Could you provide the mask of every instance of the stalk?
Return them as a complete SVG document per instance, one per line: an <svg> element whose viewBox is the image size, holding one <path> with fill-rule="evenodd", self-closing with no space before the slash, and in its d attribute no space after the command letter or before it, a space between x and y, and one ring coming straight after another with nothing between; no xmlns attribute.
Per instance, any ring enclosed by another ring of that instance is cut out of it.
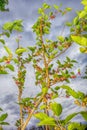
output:
<svg viewBox="0 0 87 130"><path fill-rule="evenodd" d="M39 99L38 101L32 110L31 113L29 113L27 118L25 122L24 121L24 125L23 125L21 130L25 130L25 129L29 122L37 107L38 107L42 100L44 96L44 93Z"/></svg>
<svg viewBox="0 0 87 130"><path fill-rule="evenodd" d="M46 80L47 88L50 88L50 81L48 67L48 63L46 59L45 53L45 49L43 40L43 36L42 32L43 28L42 23L42 19L41 19L40 32L40 39L42 44L42 48L43 52L42 50L43 54L44 65L46 69ZM45 109L45 113L49 116L49 113L47 109ZM48 130L49 130L49 126L45 126L45 129ZM45 104L47 107L47 102Z"/></svg>
<svg viewBox="0 0 87 130"><path fill-rule="evenodd" d="M19 104L20 116L20 125L19 129L21 129L23 124L23 114L22 110L23 108L21 104ZM20 103L22 95L22 90L23 92L22 87L21 85L20 85L18 85L18 102ZM22 64L21 61L20 56L18 54L18 62L19 60L18 67L18 71L22 71L21 70L20 68ZM19 44L19 40L18 43L18 49L20 47ZM18 77L19 79L19 76Z"/></svg>
<svg viewBox="0 0 87 130"><path fill-rule="evenodd" d="M23 109L22 105L19 105L20 109L19 107L20 111L20 125L21 123L20 128L22 128L23 122L23 116L22 109ZM22 91L19 87L18 101L19 103L21 101Z"/></svg>

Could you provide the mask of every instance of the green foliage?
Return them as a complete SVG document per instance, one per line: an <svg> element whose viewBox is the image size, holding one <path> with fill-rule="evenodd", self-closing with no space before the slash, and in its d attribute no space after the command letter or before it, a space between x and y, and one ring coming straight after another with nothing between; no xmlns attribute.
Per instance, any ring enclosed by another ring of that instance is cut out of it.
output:
<svg viewBox="0 0 87 130"><path fill-rule="evenodd" d="M85 75L81 78L87 79L87 65L86 68Z"/></svg>
<svg viewBox="0 0 87 130"><path fill-rule="evenodd" d="M14 71L14 66L10 64L7 64L6 67L7 68L11 70L12 71Z"/></svg>
<svg viewBox="0 0 87 130"><path fill-rule="evenodd" d="M87 112L85 111L84 111L80 113L85 120L87 121Z"/></svg>
<svg viewBox="0 0 87 130"><path fill-rule="evenodd" d="M8 74L8 72L4 70L0 70L0 74Z"/></svg>
<svg viewBox="0 0 87 130"><path fill-rule="evenodd" d="M71 36L72 40L76 42L77 43L82 46L86 46L87 48L87 38L80 36Z"/></svg>
<svg viewBox="0 0 87 130"><path fill-rule="evenodd" d="M62 86L61 87L61 88L66 89L67 93L75 98L79 99L83 99L85 96L85 94L79 91L77 92L69 87L69 86L64 85Z"/></svg>
<svg viewBox="0 0 87 130"><path fill-rule="evenodd" d="M35 106L32 104L33 98L25 97L27 98L22 98L20 102L18 103L24 107L28 107L33 108Z"/></svg>
<svg viewBox="0 0 87 130"><path fill-rule="evenodd" d="M87 19L86 21L87 17L87 5L85 0L81 0L83 1L81 2L84 6L83 10L78 11L77 16L74 18L72 23L73 23L71 28L71 32L73 32L72 36L71 34L72 41L73 41L80 45L81 46L83 47L80 47L80 52L85 53L87 53L87 39L86 35L87 29Z"/></svg>
<svg viewBox="0 0 87 130"><path fill-rule="evenodd" d="M73 118L78 114L80 113L78 112L79 113L74 113L69 115L65 118L63 123L65 124L69 123L72 118Z"/></svg>
<svg viewBox="0 0 87 130"><path fill-rule="evenodd" d="M69 7L65 9L68 11L71 11L73 9Z"/></svg>
<svg viewBox="0 0 87 130"><path fill-rule="evenodd" d="M0 111L3 111L2 107L1 109L0 107Z"/></svg>
<svg viewBox="0 0 87 130"><path fill-rule="evenodd" d="M54 7L57 11L59 8L60 7L54 4Z"/></svg>
<svg viewBox="0 0 87 130"><path fill-rule="evenodd" d="M87 48L80 47L80 52L85 53L87 53Z"/></svg>
<svg viewBox="0 0 87 130"><path fill-rule="evenodd" d="M5 6L8 5L8 0L0 0L0 11L9 11L9 9L6 9Z"/></svg>
<svg viewBox="0 0 87 130"><path fill-rule="evenodd" d="M14 52L19 55L27 51L27 49L25 48L19 48Z"/></svg>
<svg viewBox="0 0 87 130"><path fill-rule="evenodd" d="M7 125L9 125L9 123L4 121L7 119L8 115L7 113L1 114L0 112L0 126ZM1 109L0 107L0 111L3 111L2 107ZM0 129L2 128L1 126Z"/></svg>
<svg viewBox="0 0 87 130"><path fill-rule="evenodd" d="M74 122L70 123L68 126L68 130L76 130L74 129L81 130L85 130L85 129L87 126L87 125Z"/></svg>
<svg viewBox="0 0 87 130"><path fill-rule="evenodd" d="M34 33L35 31L36 37L36 44L33 46L29 46L25 48L24 47L20 47L20 40L18 37L16 40L18 47L15 51L16 56L15 54L14 56L13 54L9 47L5 45L5 41L1 38L0 41L4 46L3 46L6 51L8 54L8 56L2 57L0 60L0 74L4 74L8 73L8 69L12 71L16 71L14 69L13 63L16 65L17 69L17 73L13 78L18 88L18 102L20 109L20 119L16 121L16 126L20 129L25 129L26 126L30 120L33 115L38 119L41 121L37 124L42 126L44 125L48 125L54 127L54 129L58 128L59 129L65 128L70 122L72 118L74 118L77 114L81 114L84 119L87 120L86 112L80 112L76 113L76 112L67 116L64 120L60 120L60 117L62 113L63 109L61 105L61 104L54 102L51 101L56 98L61 97L61 94L59 94L59 89L65 89L66 95L73 96L76 100L78 102L82 105L83 103L87 104L86 101L87 96L83 93L79 91L77 91L77 92L68 86L66 85L55 86L59 83L65 83L70 82L70 78L76 78L76 76L72 69L75 63L77 63L76 61L71 59L68 56L62 63L59 59L60 56L72 45L72 41L76 42L83 47L80 48L81 51L86 53L87 49L87 35L81 33L83 28L83 32L87 30L87 22L83 20L86 16L85 12L87 8L84 8L85 11L83 11L79 12L77 18L76 16L72 23L68 22L65 24L72 27L71 30L71 35L67 37L59 36L57 36L57 40L55 41L49 39L45 39L45 35L47 35L50 33L51 25L51 20L55 19L58 13L60 13L63 15L72 10L71 8L65 8L63 11L59 8L62 6L53 5L56 10L56 12L51 12L51 6L45 3L43 3L42 7L38 9L39 16L36 22L33 26L32 29ZM40 86L41 90L35 97L30 97L22 98L23 91L25 83L26 73L26 64L31 62L35 72L35 76L36 80L35 82L37 86ZM22 20L16 20L12 22L7 22L7 23L3 25L3 29L5 32L0 36L6 35L8 38L12 32L12 31L16 31L20 32L24 30L23 29ZM7 114L4 114L0 117L2 121L1 125L9 124L3 121L7 118ZM52 114L52 117L48 115L51 110ZM25 51L26 53L26 59L23 54ZM39 109L43 111L45 112L39 112ZM29 115L26 119L25 115ZM84 6L87 3L83 2ZM55 66L54 64L55 61Z"/></svg>
<svg viewBox="0 0 87 130"><path fill-rule="evenodd" d="M3 113L0 117L0 122L4 121L7 117L8 115L6 112L4 115Z"/></svg>
<svg viewBox="0 0 87 130"><path fill-rule="evenodd" d="M5 41L2 39L0 39L0 42L3 44L5 44Z"/></svg>
<svg viewBox="0 0 87 130"><path fill-rule="evenodd" d="M11 50L9 50L11 49L6 46L4 46L4 48L9 55L12 54Z"/></svg>
<svg viewBox="0 0 87 130"><path fill-rule="evenodd" d="M22 32L23 30L22 20L16 20L12 22L8 22L3 25L3 30L8 31L11 33L13 32L11 31L15 31Z"/></svg>
<svg viewBox="0 0 87 130"><path fill-rule="evenodd" d="M44 113L40 113L42 112L38 113L34 114L34 115L37 119L42 120L46 119L48 116Z"/></svg>
<svg viewBox="0 0 87 130"><path fill-rule="evenodd" d="M39 123L38 122L38 126L48 125L52 126L56 126L56 124L54 118L48 117L46 118Z"/></svg>
<svg viewBox="0 0 87 130"><path fill-rule="evenodd" d="M48 116L44 113L38 113L34 115L36 118L40 120L40 123L38 123L38 126L46 125L55 126L56 124L54 119Z"/></svg>
<svg viewBox="0 0 87 130"><path fill-rule="evenodd" d="M48 88L44 87L42 89L43 94L46 94L48 90Z"/></svg>
<svg viewBox="0 0 87 130"><path fill-rule="evenodd" d="M62 108L61 104L59 104L55 102L53 103L51 103L51 110L53 111L54 115L59 116L60 116L62 112Z"/></svg>

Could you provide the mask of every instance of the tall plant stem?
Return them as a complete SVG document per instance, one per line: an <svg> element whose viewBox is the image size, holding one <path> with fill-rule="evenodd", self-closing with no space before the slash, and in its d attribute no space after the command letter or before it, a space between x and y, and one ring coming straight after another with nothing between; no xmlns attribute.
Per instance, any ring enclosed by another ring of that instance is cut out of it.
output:
<svg viewBox="0 0 87 130"><path fill-rule="evenodd" d="M25 130L25 129L29 122L31 118L37 107L38 107L42 100L44 96L44 93L39 99L34 107L31 112L32 113L29 113L27 118L25 122L24 121L24 125L23 125L21 130Z"/></svg>
<svg viewBox="0 0 87 130"><path fill-rule="evenodd" d="M45 48L43 40L43 33L42 32L43 28L42 24L42 20L41 18L40 31L40 40L42 44L42 49L43 55L42 53L43 56L44 64L46 71L46 82L47 86L45 87L50 88L50 81L48 67L48 63L46 59L45 52ZM48 116L49 114L49 113L47 109L45 109L45 112ZM49 130L49 127L47 126L44 128L47 130ZM45 103L46 105L47 107L47 102Z"/></svg>
<svg viewBox="0 0 87 130"><path fill-rule="evenodd" d="M20 122L21 126L20 124L20 130L22 128L23 122L23 115L22 110L23 108L21 104L19 105L20 109ZM18 101L19 103L21 101L22 91L19 87Z"/></svg>
<svg viewBox="0 0 87 130"><path fill-rule="evenodd" d="M20 111L20 130L22 128L23 122L23 114L22 110L23 108L21 104L19 105L20 109L19 107ZM22 94L22 86L19 85L18 88L18 102L22 101L21 100ZM18 57L18 61L19 61L18 67L18 71L22 71L20 69L21 64L21 60L19 55ZM19 41L18 43L18 49L19 47Z"/></svg>

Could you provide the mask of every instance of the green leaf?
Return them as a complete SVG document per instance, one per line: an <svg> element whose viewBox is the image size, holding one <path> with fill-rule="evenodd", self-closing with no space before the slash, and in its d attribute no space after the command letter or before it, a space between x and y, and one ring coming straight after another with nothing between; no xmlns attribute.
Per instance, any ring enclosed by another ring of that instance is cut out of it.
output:
<svg viewBox="0 0 87 130"><path fill-rule="evenodd" d="M0 63L5 61L4 60L3 57L1 60L0 58Z"/></svg>
<svg viewBox="0 0 87 130"><path fill-rule="evenodd" d="M33 115L35 116L35 117L40 120L43 120L49 117L44 113L40 112Z"/></svg>
<svg viewBox="0 0 87 130"><path fill-rule="evenodd" d="M80 112L80 113L85 120L87 121L87 112L83 111L84 112Z"/></svg>
<svg viewBox="0 0 87 130"><path fill-rule="evenodd" d="M87 48L87 38L80 36L74 36L72 35L71 37L73 41L77 43L82 46L86 46Z"/></svg>
<svg viewBox="0 0 87 130"><path fill-rule="evenodd" d="M87 1L86 0L82 0L82 2L81 3L86 6L87 5Z"/></svg>
<svg viewBox="0 0 87 130"><path fill-rule="evenodd" d="M0 107L0 111L3 111L2 107L1 109Z"/></svg>
<svg viewBox="0 0 87 130"><path fill-rule="evenodd" d="M83 53L87 53L87 48L80 47L80 52Z"/></svg>
<svg viewBox="0 0 87 130"><path fill-rule="evenodd" d="M48 117L43 120L39 122L41 123L38 123L38 127L39 126L45 125L56 126L56 122L55 122L54 118Z"/></svg>
<svg viewBox="0 0 87 130"><path fill-rule="evenodd" d="M64 123L66 124L74 117L78 114L80 113L78 112L79 113L75 113L71 114L64 119Z"/></svg>
<svg viewBox="0 0 87 130"><path fill-rule="evenodd" d="M10 33L8 32L4 32L5 35L9 38L10 37Z"/></svg>
<svg viewBox="0 0 87 130"><path fill-rule="evenodd" d="M68 22L66 22L67 27L68 26L72 26L72 23Z"/></svg>
<svg viewBox="0 0 87 130"><path fill-rule="evenodd" d="M67 11L71 11L73 9L68 7L66 9Z"/></svg>
<svg viewBox="0 0 87 130"><path fill-rule="evenodd" d="M58 46L58 48L61 52L63 49L63 47L62 46Z"/></svg>
<svg viewBox="0 0 87 130"><path fill-rule="evenodd" d="M63 86L65 85L61 86L61 88L66 89L68 93L74 97L75 98L79 98L79 96L77 92L76 92L68 86Z"/></svg>
<svg viewBox="0 0 87 130"><path fill-rule="evenodd" d="M42 7L45 9L51 8L50 7L47 3L43 3Z"/></svg>
<svg viewBox="0 0 87 130"><path fill-rule="evenodd" d="M7 64L6 67L7 68L11 70L12 71L14 71L14 66L10 64Z"/></svg>
<svg viewBox="0 0 87 130"><path fill-rule="evenodd" d="M27 51L26 48L20 48L16 50L15 53L18 54L18 55L23 53Z"/></svg>
<svg viewBox="0 0 87 130"><path fill-rule="evenodd" d="M78 17L75 17L73 21L74 25L77 25L79 21Z"/></svg>
<svg viewBox="0 0 87 130"><path fill-rule="evenodd" d="M77 93L80 99L84 99L85 95L83 92L79 91Z"/></svg>
<svg viewBox="0 0 87 130"><path fill-rule="evenodd" d="M0 70L0 74L8 74L8 72L4 70Z"/></svg>
<svg viewBox="0 0 87 130"><path fill-rule="evenodd" d="M52 99L58 98L58 93L54 93L52 97Z"/></svg>
<svg viewBox="0 0 87 130"><path fill-rule="evenodd" d="M55 90L59 90L60 88L61 87L57 86L56 85Z"/></svg>
<svg viewBox="0 0 87 130"><path fill-rule="evenodd" d="M56 37L59 39L57 40L61 40L59 41L64 42L64 38L65 37L61 36Z"/></svg>
<svg viewBox="0 0 87 130"><path fill-rule="evenodd" d="M11 50L6 46L4 46L4 47L6 51L9 55L12 54Z"/></svg>
<svg viewBox="0 0 87 130"><path fill-rule="evenodd" d="M36 47L33 47L31 46L27 48L29 49L29 50L33 52L35 51Z"/></svg>
<svg viewBox="0 0 87 130"><path fill-rule="evenodd" d="M42 90L43 94L46 94L48 90L48 88L47 87L43 87Z"/></svg>
<svg viewBox="0 0 87 130"><path fill-rule="evenodd" d="M56 10L60 9L59 8L59 6L58 6L54 4L55 5L53 5Z"/></svg>
<svg viewBox="0 0 87 130"><path fill-rule="evenodd" d="M58 50L53 50L52 53L54 55L56 55L58 52Z"/></svg>
<svg viewBox="0 0 87 130"><path fill-rule="evenodd" d="M8 115L6 112L4 115L3 113L0 117L0 122L4 121L7 117Z"/></svg>
<svg viewBox="0 0 87 130"><path fill-rule="evenodd" d="M87 14L87 12L83 10L79 13L79 18L82 18L86 16Z"/></svg>
<svg viewBox="0 0 87 130"><path fill-rule="evenodd" d="M14 58L13 61L16 63L20 62L17 60L19 59Z"/></svg>
<svg viewBox="0 0 87 130"><path fill-rule="evenodd" d="M13 25L13 23L12 22L8 22L4 24L3 27L4 30L11 30L11 29Z"/></svg>
<svg viewBox="0 0 87 130"><path fill-rule="evenodd" d="M75 63L79 63L75 60L71 60L71 62Z"/></svg>
<svg viewBox="0 0 87 130"><path fill-rule="evenodd" d="M85 130L85 129L87 126L86 124L76 123L78 122L71 122L73 123L69 123L68 128L68 130Z"/></svg>
<svg viewBox="0 0 87 130"><path fill-rule="evenodd" d="M54 113L56 116L60 116L62 112L62 108L61 104L59 104L55 102L51 104L51 108Z"/></svg>
<svg viewBox="0 0 87 130"><path fill-rule="evenodd" d="M70 62L71 61L69 57L66 57L67 61Z"/></svg>
<svg viewBox="0 0 87 130"><path fill-rule="evenodd" d="M23 29L21 28L23 28L22 24L22 20L16 20L12 22L8 22L3 25L3 30L11 31L10 32L10 34L13 30L21 32Z"/></svg>
<svg viewBox="0 0 87 130"><path fill-rule="evenodd" d="M42 110L46 108L46 105L41 105L40 108L40 110Z"/></svg>
<svg viewBox="0 0 87 130"><path fill-rule="evenodd" d="M0 125L9 125L9 123L7 122L0 122Z"/></svg>
<svg viewBox="0 0 87 130"><path fill-rule="evenodd" d="M5 44L5 41L2 39L0 39L0 42L3 44Z"/></svg>

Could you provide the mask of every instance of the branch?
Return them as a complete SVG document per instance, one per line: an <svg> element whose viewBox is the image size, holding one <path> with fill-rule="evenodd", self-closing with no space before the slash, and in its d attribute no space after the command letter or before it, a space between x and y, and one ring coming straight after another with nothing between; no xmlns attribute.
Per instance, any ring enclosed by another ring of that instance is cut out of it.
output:
<svg viewBox="0 0 87 130"><path fill-rule="evenodd" d="M72 44L71 42L71 45L62 51L58 54L52 59L48 61L48 64L53 60L61 55L67 51L65 50L69 50L68 49Z"/></svg>
<svg viewBox="0 0 87 130"><path fill-rule="evenodd" d="M25 122L24 121L24 125L23 125L21 130L25 130L25 129L28 124L28 123L30 120L34 112L39 105L42 100L44 96L44 93L39 99L38 101L32 110L31 113L29 113L27 118Z"/></svg>

